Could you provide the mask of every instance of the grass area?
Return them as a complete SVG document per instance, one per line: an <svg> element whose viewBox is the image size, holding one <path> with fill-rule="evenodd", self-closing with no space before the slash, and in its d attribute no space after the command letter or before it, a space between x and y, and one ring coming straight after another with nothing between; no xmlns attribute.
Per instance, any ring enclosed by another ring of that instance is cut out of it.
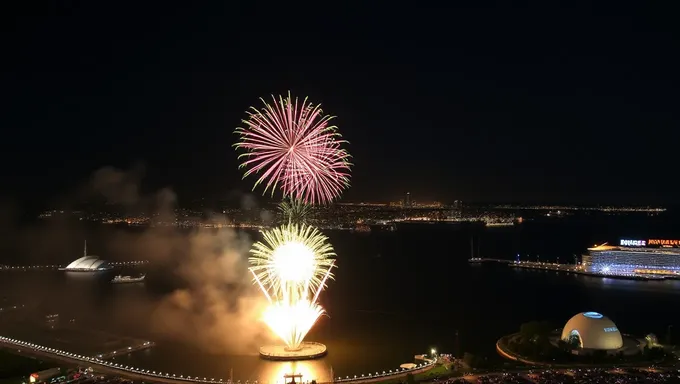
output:
<svg viewBox="0 0 680 384"><path fill-rule="evenodd" d="M438 365L425 372L419 373L414 375L414 379L416 382L421 381L426 381L435 379L437 377L454 376L457 372L449 370L446 366L442 365ZM373 384L397 384L406 382L406 376L401 376L396 378L390 378L383 381L376 382Z"/></svg>
<svg viewBox="0 0 680 384"><path fill-rule="evenodd" d="M421 380L426 380L437 376L441 376L446 375L453 372L443 365L437 365L426 372L424 372L414 375L414 378L416 381Z"/></svg>
<svg viewBox="0 0 680 384"><path fill-rule="evenodd" d="M55 364L48 363L35 359L12 353L9 351L4 349L0 349L0 384L9 384L16 383L18 379L21 383L21 378L26 379L31 373L55 367Z"/></svg>

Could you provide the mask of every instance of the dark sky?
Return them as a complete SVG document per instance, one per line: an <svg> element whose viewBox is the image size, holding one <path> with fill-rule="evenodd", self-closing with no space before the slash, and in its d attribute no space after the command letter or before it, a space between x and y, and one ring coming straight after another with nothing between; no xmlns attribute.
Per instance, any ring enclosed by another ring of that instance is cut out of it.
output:
<svg viewBox="0 0 680 384"><path fill-rule="evenodd" d="M678 152L678 107L679 31L676 8L661 8L667 2L619 1L600 7L545 1L536 6L420 7L417 2L389 3L351 7L322 2L296 9L264 5L239 6L235 1L155 2L61 1L5 6L2 39L2 192L33 201L65 193L103 165L127 168L141 161L147 166L144 188L173 187L182 199L223 195L250 188L252 180L241 181L233 148L233 130L259 97L289 91L321 103L334 116L354 158L352 186L342 197L346 201L396 199L409 190L416 199L493 201L664 204L679 201L675 179Z"/></svg>

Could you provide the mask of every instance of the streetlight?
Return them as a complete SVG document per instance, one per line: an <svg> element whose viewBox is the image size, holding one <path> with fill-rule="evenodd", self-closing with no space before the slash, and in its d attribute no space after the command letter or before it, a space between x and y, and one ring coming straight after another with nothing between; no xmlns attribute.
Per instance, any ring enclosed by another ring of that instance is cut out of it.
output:
<svg viewBox="0 0 680 384"><path fill-rule="evenodd" d="M431 354L433 358L436 356L436 349L432 348L431 350Z"/></svg>

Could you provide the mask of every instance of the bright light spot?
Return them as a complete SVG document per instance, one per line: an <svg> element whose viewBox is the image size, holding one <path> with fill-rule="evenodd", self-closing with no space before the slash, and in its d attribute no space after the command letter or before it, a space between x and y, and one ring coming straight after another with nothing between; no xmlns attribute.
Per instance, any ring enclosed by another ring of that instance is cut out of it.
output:
<svg viewBox="0 0 680 384"><path fill-rule="evenodd" d="M595 319L599 319L603 317L604 316L599 313L595 312L585 312L583 315L586 317Z"/></svg>
<svg viewBox="0 0 680 384"><path fill-rule="evenodd" d="M298 242L288 242L276 248L272 256L274 268L277 274L282 281L293 282L298 282L307 280L313 277L316 269L315 257L314 253L310 248L303 244Z"/></svg>

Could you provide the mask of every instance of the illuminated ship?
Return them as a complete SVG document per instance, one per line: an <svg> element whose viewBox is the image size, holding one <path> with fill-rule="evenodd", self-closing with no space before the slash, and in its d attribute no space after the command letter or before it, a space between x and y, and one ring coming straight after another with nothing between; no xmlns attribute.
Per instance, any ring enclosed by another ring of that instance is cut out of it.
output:
<svg viewBox="0 0 680 384"><path fill-rule="evenodd" d="M142 275L137 277L127 276L123 276L119 275L114 277L111 283L117 284L126 283L140 283L144 281L146 275Z"/></svg>
<svg viewBox="0 0 680 384"><path fill-rule="evenodd" d="M661 240L657 239L641 240L631 240L625 239L620 241L620 245L612 246L605 243L588 249L588 254L582 255L582 266L584 271L604 275L636 277L671 278L680 278L680 240Z"/></svg>

